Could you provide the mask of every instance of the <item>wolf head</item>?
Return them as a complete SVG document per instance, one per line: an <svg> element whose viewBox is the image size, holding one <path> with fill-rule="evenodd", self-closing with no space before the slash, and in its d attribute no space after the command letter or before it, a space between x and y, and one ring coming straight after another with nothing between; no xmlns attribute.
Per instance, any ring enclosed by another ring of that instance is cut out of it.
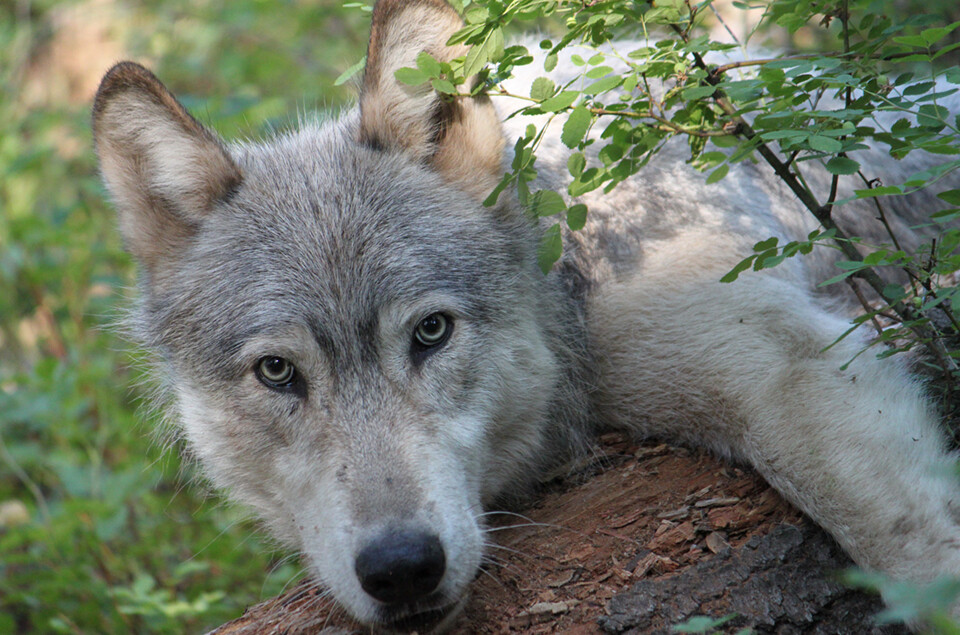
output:
<svg viewBox="0 0 960 635"><path fill-rule="evenodd" d="M358 620L383 626L418 615L444 616L457 603L481 563L484 540L481 518L482 506L531 473L561 434L547 422L579 415L569 367L582 333L555 280L542 277L536 266L537 229L524 213L507 204L491 209L480 204L501 176L502 138L494 109L486 99L441 100L432 90L399 85L393 74L423 51L447 61L464 52L444 45L461 24L458 15L441 0L381 1L376 5L359 107L339 118L264 142L227 146L188 114L155 77L137 64L120 63L105 76L95 100L93 122L102 175L116 206L125 243L141 266L141 299L133 320L140 339L157 352L187 444L215 484L255 509L276 536L304 553L315 575Z"/></svg>

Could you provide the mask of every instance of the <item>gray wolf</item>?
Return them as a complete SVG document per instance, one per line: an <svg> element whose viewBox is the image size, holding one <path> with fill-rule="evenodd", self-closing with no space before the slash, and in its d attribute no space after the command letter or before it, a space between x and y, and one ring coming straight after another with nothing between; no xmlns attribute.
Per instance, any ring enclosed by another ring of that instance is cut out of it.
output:
<svg viewBox="0 0 960 635"><path fill-rule="evenodd" d="M813 286L829 262L798 259L727 285L717 282L756 241L775 234L792 240L813 229L789 193L759 167L741 164L721 184L710 187L670 149L613 196L585 196L591 212L587 228L568 237L565 258L545 277L537 266L540 230L509 194L491 209L480 204L503 174L505 139L514 139L524 122L504 130L495 105L486 96L445 103L429 90L400 86L393 74L423 51L448 60L465 51L444 45L461 20L443 0L381 0L375 7L368 60L357 108L265 141L226 144L191 116L150 72L133 63L120 63L105 75L94 104L93 123L101 169L128 249L139 261L141 297L133 319L137 336L157 354L182 435L214 484L254 509L274 535L303 554L315 576L355 618L377 627L448 625L484 557L483 510L519 493L542 473L583 449L597 429L612 428L694 444L755 467L784 496L830 532L859 565L918 583L960 572L960 501L935 413L901 363L862 355L845 370L840 368L860 348L855 336L824 350L849 324ZM542 183L562 191L565 160L559 142L547 139L539 165ZM868 163L881 176L894 162L877 157Z"/></svg>

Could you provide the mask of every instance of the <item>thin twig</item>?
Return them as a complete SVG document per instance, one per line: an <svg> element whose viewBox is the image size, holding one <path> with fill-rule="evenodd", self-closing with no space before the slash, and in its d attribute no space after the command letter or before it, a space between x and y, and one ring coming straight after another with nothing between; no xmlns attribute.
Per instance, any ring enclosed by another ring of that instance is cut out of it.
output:
<svg viewBox="0 0 960 635"><path fill-rule="evenodd" d="M883 207L880 203L877 197L871 197L879 214L878 218L884 226L885 229L898 251L904 251L897 237L889 224ZM866 178L862 171L858 170L857 174L869 190L875 188L874 181Z"/></svg>
<svg viewBox="0 0 960 635"><path fill-rule="evenodd" d="M775 58L736 61L718 65L715 69L715 73L722 74L734 69L768 64L773 62L790 61L799 61L815 59L832 58L842 58L852 60L859 60L867 58L867 55L853 55L849 53L840 53L834 54L827 52L815 54L805 54L787 55ZM899 58L915 55L915 51L908 53L901 53L891 54L879 58L884 61L894 61Z"/></svg>
<svg viewBox="0 0 960 635"><path fill-rule="evenodd" d="M760 66L767 64L786 60L791 61L798 61L821 58L825 57L825 55L819 54L801 54L797 55L792 55L775 58L768 58L752 60L744 60L722 64L716 67L714 72L718 74L723 74L731 70L747 67Z"/></svg>
<svg viewBox="0 0 960 635"><path fill-rule="evenodd" d="M880 312L876 310L863 294L855 280L852 276L845 279L851 289L860 303L870 316L870 319L879 336L883 336L883 329L876 317Z"/></svg>
<svg viewBox="0 0 960 635"><path fill-rule="evenodd" d="M709 6L712 12L718 21L723 27L727 32L735 43L742 49L743 45L737 37L726 23L724 19L718 10L711 3Z"/></svg>
<svg viewBox="0 0 960 635"><path fill-rule="evenodd" d="M613 110L605 108L593 107L587 107L587 110L593 114L602 115L620 116L633 119L650 119L659 123L658 129L700 137L711 137L730 136L729 132L722 129L710 130L705 130L681 126L663 116L650 111ZM502 87L498 87L497 92L490 94L497 96L510 97L536 103L541 103L537 99L509 92Z"/></svg>

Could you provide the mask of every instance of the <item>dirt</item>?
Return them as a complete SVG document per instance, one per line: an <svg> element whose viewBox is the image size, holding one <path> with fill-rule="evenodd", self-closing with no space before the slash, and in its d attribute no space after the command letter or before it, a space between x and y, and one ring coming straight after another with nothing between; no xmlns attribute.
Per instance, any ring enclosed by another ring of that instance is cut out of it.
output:
<svg viewBox="0 0 960 635"><path fill-rule="evenodd" d="M752 471L726 465L706 454L660 444L634 444L615 434L603 436L598 457L571 475L547 485L540 499L521 514L499 514L491 524L492 550L453 631L475 633L669 633L674 625L699 614L717 618L738 614L718 632L736 632L748 625L758 633L905 633L901 627L875 627L871 616L882 607L877 599L844 588L834 580L833 572L851 565L831 539L793 508ZM213 631L218 635L258 633L341 633L364 632L307 580L284 595L248 609L244 616Z"/></svg>

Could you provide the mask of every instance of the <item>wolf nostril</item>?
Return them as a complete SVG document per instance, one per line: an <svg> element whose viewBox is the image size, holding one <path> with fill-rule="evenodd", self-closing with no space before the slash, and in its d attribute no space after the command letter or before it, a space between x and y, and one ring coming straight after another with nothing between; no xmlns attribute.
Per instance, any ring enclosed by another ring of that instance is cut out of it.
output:
<svg viewBox="0 0 960 635"><path fill-rule="evenodd" d="M364 548L356 559L355 571L364 591L377 600L391 604L411 602L424 598L437 588L445 572L445 554L438 536L421 532L400 530L383 534Z"/></svg>

